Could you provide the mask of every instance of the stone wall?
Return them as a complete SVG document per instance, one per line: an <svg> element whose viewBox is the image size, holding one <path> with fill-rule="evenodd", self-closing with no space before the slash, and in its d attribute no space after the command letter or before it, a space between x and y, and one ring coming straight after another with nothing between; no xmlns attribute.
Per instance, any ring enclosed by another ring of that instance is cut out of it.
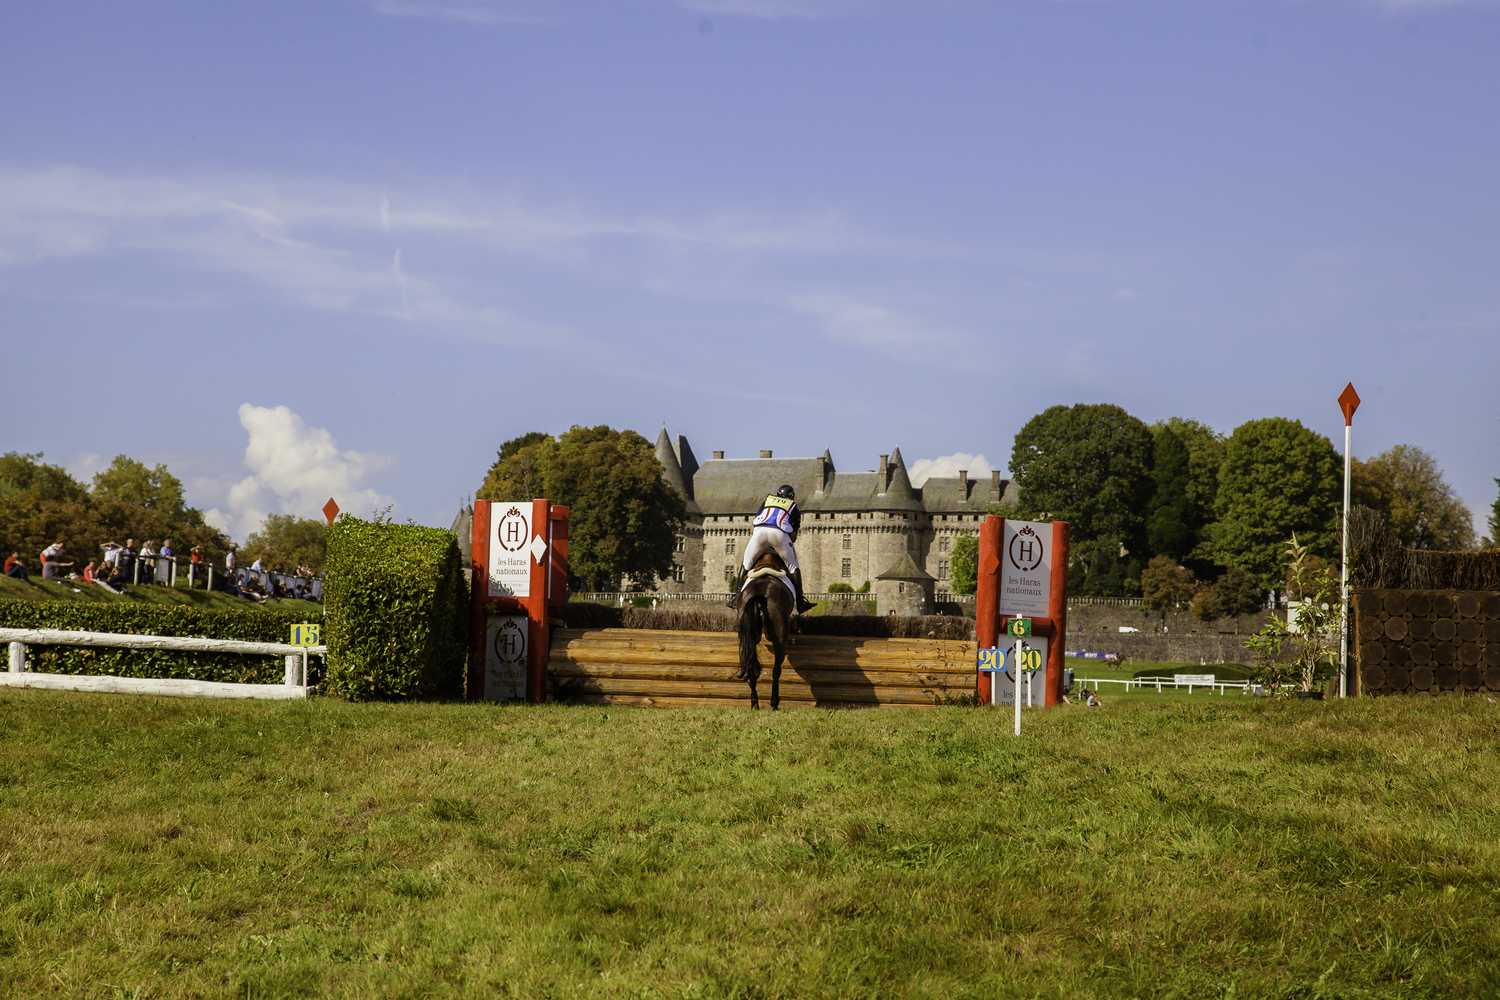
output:
<svg viewBox="0 0 1500 1000"><path fill-rule="evenodd" d="M1360 589L1353 591L1352 650L1355 693L1375 695L1406 693L1418 694L1500 692L1500 593L1481 591L1386 590Z"/></svg>

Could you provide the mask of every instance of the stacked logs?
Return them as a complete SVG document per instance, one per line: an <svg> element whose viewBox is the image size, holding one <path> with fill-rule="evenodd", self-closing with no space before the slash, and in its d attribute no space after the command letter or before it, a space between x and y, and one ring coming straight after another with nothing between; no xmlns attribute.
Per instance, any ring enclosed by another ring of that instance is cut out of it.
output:
<svg viewBox="0 0 1500 1000"><path fill-rule="evenodd" d="M1355 663L1356 691L1365 694L1377 694L1500 691L1500 593L1465 591L1357 590L1353 593L1353 627L1351 638Z"/></svg>
<svg viewBox="0 0 1500 1000"><path fill-rule="evenodd" d="M561 702L656 705L750 705L748 684L738 679L738 644L734 633L607 628L601 629L561 629L554 633L548 667L550 696ZM972 641L956 640L797 636L781 673L782 706L929 706L962 700L975 692L975 648ZM767 645L759 653L763 668L758 691L763 704L769 705L772 655Z"/></svg>

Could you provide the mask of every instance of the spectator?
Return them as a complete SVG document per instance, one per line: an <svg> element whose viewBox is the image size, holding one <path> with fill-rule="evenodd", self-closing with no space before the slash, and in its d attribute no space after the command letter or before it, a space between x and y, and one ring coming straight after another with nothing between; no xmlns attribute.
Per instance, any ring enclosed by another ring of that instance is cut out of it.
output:
<svg viewBox="0 0 1500 1000"><path fill-rule="evenodd" d="M28 573L25 565L18 553L12 552L3 564L4 576L24 580L28 579Z"/></svg>
<svg viewBox="0 0 1500 1000"><path fill-rule="evenodd" d="M101 571L106 567L113 568L117 566L117 561L122 548L116 543L112 541L108 541L102 545L104 555L102 560Z"/></svg>
<svg viewBox="0 0 1500 1000"><path fill-rule="evenodd" d="M62 570L74 564L62 561L64 553L64 546L62 540L57 540L42 551L40 558L43 579L61 579L64 575Z"/></svg>
<svg viewBox="0 0 1500 1000"><path fill-rule="evenodd" d="M154 579L158 553L154 540L147 540L142 544L139 554L141 569L138 575L142 582L151 583Z"/></svg>
<svg viewBox="0 0 1500 1000"><path fill-rule="evenodd" d="M233 576L235 570L237 565L236 556L236 546L231 542L225 557L225 569L227 575Z"/></svg>
<svg viewBox="0 0 1500 1000"><path fill-rule="evenodd" d="M111 580L112 585L117 579L126 582L133 580L137 556L134 538L127 538L124 548L117 555L116 564L118 572Z"/></svg>
<svg viewBox="0 0 1500 1000"><path fill-rule="evenodd" d="M94 582L96 578L96 565L95 560L90 559L86 564L82 572L82 577L85 582Z"/></svg>
<svg viewBox="0 0 1500 1000"><path fill-rule="evenodd" d="M161 558L170 559L175 555L170 539L164 539L160 551Z"/></svg>
<svg viewBox="0 0 1500 1000"><path fill-rule="evenodd" d="M200 571L200 566L202 559L201 548L195 545L190 549L189 560L190 564L189 577L189 588L195 585Z"/></svg>
<svg viewBox="0 0 1500 1000"><path fill-rule="evenodd" d="M257 557L253 562L250 568L251 571L258 574L264 572L264 568L260 557Z"/></svg>

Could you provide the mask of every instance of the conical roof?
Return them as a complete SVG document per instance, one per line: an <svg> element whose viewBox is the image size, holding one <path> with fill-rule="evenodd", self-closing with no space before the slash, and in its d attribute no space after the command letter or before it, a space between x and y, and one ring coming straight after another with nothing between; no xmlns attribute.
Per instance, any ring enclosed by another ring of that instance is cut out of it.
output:
<svg viewBox="0 0 1500 1000"><path fill-rule="evenodd" d="M935 581L934 577L922 570L915 562L909 552L903 552L902 556L889 568L875 577L878 580L920 581L918 582Z"/></svg>
<svg viewBox="0 0 1500 1000"><path fill-rule="evenodd" d="M688 513L698 513L698 509L693 500L667 429L664 425L655 444L655 455L662 468L662 476L669 486L685 500Z"/></svg>
<svg viewBox="0 0 1500 1000"><path fill-rule="evenodd" d="M904 510L921 510L921 505L913 488L898 446L891 454L890 480L883 493L883 502L879 505L887 509Z"/></svg>

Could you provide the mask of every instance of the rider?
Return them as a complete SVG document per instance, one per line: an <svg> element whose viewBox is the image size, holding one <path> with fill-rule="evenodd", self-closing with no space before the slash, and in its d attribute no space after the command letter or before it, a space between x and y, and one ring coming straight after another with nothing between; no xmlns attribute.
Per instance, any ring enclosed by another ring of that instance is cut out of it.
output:
<svg viewBox="0 0 1500 1000"><path fill-rule="evenodd" d="M745 579L755 560L767 551L775 552L786 566L794 586L798 613L804 613L816 605L805 599L802 579L793 544L800 527L801 512L796 503L793 486L783 484L775 493L767 496L753 522L754 527L744 555L742 568L732 586L728 606L735 607Z"/></svg>

